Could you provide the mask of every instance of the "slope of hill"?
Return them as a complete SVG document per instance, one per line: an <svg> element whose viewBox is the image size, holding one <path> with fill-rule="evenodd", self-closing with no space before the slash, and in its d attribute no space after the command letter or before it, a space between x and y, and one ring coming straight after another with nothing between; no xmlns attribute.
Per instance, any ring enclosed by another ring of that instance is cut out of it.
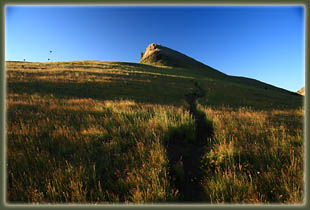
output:
<svg viewBox="0 0 310 210"><path fill-rule="evenodd" d="M64 97L74 95L81 97L87 97L99 99L109 99L126 98L148 103L169 104L180 105L186 103L184 99L185 94L192 91L193 87L193 80L197 81L206 92L206 96L198 100L202 105L217 106L228 106L237 108L241 106L245 106L258 109L275 108L295 108L301 106L302 102L302 98L299 94L292 92L249 78L230 76L208 66L172 49L153 43L148 46L139 63L86 61L74 62L37 63L17 62L7 62L8 69L13 71L8 71L8 77L14 77L14 80L10 80L8 84L11 91L20 92L55 92L52 94L61 95ZM20 80L18 75L31 81L22 81ZM46 74L46 79L42 79ZM66 81L70 81L69 85Z"/></svg>
<svg viewBox="0 0 310 210"><path fill-rule="evenodd" d="M198 100L201 104L218 107L223 106L228 106L237 108L241 106L246 106L258 109L279 108L294 108L302 106L302 96L255 80L244 78L227 76L223 77L213 77L204 69L200 69L176 68L132 63L88 61L75 62L28 63L18 62L7 62L8 90L13 93L25 93L52 94L63 97L68 97L91 98L105 100L110 100L122 98L131 99L140 102L162 104L182 105L186 104L184 97L185 94L194 90L193 81L197 81L206 92L206 96Z"/></svg>
<svg viewBox="0 0 310 210"><path fill-rule="evenodd" d="M211 91L210 87L211 85L203 82L201 85L210 90L208 96L212 98L219 94L224 98L227 98L233 105L235 100L239 100L243 97L249 100L253 100L257 101L260 99L254 99L256 95L260 95L262 100L266 102L266 104L273 104L269 101L270 97L275 97L275 100L280 100L276 93L285 94L281 98L285 95L295 95L297 100L298 97L296 93L261 82L257 80L243 77L230 76L223 73L213 68L191 58L181 53L166 47L153 43L146 48L145 52L141 58L140 63L148 64L158 66L168 66L176 68L190 69L193 74L196 73L197 77L195 79L207 79L216 80L218 84L222 82L226 83L222 85L222 90L219 86L216 90ZM286 100L283 98L284 101L281 101L280 104L284 105ZM237 95L243 92L244 95ZM208 102L212 104L212 99ZM229 92L228 89L231 87L232 88ZM251 91L253 91L251 96Z"/></svg>
<svg viewBox="0 0 310 210"><path fill-rule="evenodd" d="M203 69L205 70L205 74L208 74L208 76L225 78L223 77L227 76L223 73L194 59L174 50L164 46L158 44L152 43L146 48L144 53L140 60L140 63L147 64L163 66L178 67L192 69L192 71L194 71L198 69Z"/></svg>
<svg viewBox="0 0 310 210"><path fill-rule="evenodd" d="M149 64L121 62L80 61L70 62L6 62L7 94L6 102L7 110L6 138L7 152L7 199L9 203L83 203L102 204L123 202L128 203L180 202L231 203L300 203L304 202L303 119L302 96L252 79L229 76L177 54L175 62L180 58L187 61L178 67ZM170 63L169 59L159 61ZM198 68L184 67L188 65Z"/></svg>

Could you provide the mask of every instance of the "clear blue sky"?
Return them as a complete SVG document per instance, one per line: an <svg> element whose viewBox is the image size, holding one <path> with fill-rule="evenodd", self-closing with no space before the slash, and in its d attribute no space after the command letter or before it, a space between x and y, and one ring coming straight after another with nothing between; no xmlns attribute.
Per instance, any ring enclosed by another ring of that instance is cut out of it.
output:
<svg viewBox="0 0 310 210"><path fill-rule="evenodd" d="M53 61L91 60L108 61L121 61L138 62L142 51L151 43L157 43L179 51L227 74L252 78L292 91L296 91L304 86L304 6L178 6L165 6L159 7L147 6L12 6L7 6L5 12L5 60L47 61L49 57Z"/></svg>

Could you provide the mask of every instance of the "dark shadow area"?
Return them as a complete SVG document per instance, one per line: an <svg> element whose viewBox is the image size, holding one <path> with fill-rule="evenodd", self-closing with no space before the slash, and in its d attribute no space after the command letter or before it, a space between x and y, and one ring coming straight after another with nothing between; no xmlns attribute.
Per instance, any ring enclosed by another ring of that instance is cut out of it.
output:
<svg viewBox="0 0 310 210"><path fill-rule="evenodd" d="M196 99L205 95L205 93L196 82L197 91L186 95L186 100L189 105L190 113L195 121L194 125L190 124L175 128L170 129L168 133L166 146L169 162L171 182L178 190L180 194L180 200L187 202L198 202L203 200L203 189L201 183L202 178L201 161L202 157L211 147L212 139L214 134L212 122L207 119L205 113L197 109Z"/></svg>
<svg viewBox="0 0 310 210"><path fill-rule="evenodd" d="M87 99L89 98L97 100L112 100L127 99L136 101L138 103L165 104L179 104L183 103L181 99L183 93L176 88L167 89L163 92L166 86L169 87L169 83L162 85L159 81L155 86L151 86L147 83L131 81L126 82L115 80L114 81L105 83L101 82L83 82L79 83L73 82L56 82L38 81L16 82L8 82L7 87L8 93L27 94L52 95L55 97L64 99L73 98Z"/></svg>

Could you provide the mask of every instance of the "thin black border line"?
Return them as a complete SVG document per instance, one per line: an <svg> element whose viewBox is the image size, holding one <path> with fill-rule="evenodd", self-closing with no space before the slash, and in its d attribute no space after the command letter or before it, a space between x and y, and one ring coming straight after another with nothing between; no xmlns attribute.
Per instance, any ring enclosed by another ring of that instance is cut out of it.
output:
<svg viewBox="0 0 310 210"><path fill-rule="evenodd" d="M308 115L309 117L308 96L309 88L307 84L309 83L309 65L306 58L309 53L309 43L307 37L309 28L308 27L309 17L308 12L309 6L309 2L299 1L291 2L293 1L259 1L261 2L253 1L241 1L230 3L231 1L220 1L216 3L209 3L198 1L198 3L189 3L181 4L173 2L174 3L163 4L161 0L156 3L139 4L142 1L135 1L135 3L128 3L127 1L123 1L119 4L109 1L95 1L76 3L78 1L68 1L64 2L56 0L52 2L39 3L43 1L29 1L25 0L26 4L16 0L14 3L2 3L1 5L3 14L3 18L1 22L3 28L5 25L4 19L6 5L27 5L50 6L67 6L103 6L107 5L124 6L162 6L197 6L238 6L260 6L264 5L269 6L276 6L295 5L297 6L304 5L304 20L305 32L304 36L305 48L304 53L305 59L305 89L304 106L305 112L304 127L304 131L305 143L304 141L305 150L304 154L305 158L304 164L305 168L305 180L309 176L308 165L309 167L309 162L306 156L309 156L307 146L309 130ZM150 205L146 204L121 204L119 205L115 204L99 205L85 204L87 205L79 204L67 204L63 205L54 204L46 205L42 204L38 205L26 204L26 206L22 204L13 205L5 203L4 199L5 207L45 207L75 207L73 208L80 207L84 208L87 207L130 207L164 207L171 206L179 208L188 207L199 207L195 205L182 203L176 206L173 204L154 204ZM4 138L3 149L4 153L2 157L5 157L6 142L5 128L6 118L5 105L6 91L5 68L4 55L5 53L3 49L3 54L1 54L1 67L3 68L1 82L1 98L2 98L0 106L3 107L4 112L2 113L0 130ZM304 204L299 205L291 204L286 205L284 204L248 204L244 205L236 204L225 204L223 205L219 204L211 205L211 207L234 207L238 208L247 207L273 207L290 208L295 206L300 207L306 207L308 203L307 201L309 188L305 185L310 184L305 182L304 189ZM3 39L1 40L2 46L4 46L5 34L3 33ZM6 176L4 168L0 168ZM5 158L2 161L4 164ZM2 202L0 207L3 207ZM5 182L5 175L3 181ZM1 188L1 194L3 189ZM207 207L204 204L203 207ZM2 182L0 186L2 187Z"/></svg>

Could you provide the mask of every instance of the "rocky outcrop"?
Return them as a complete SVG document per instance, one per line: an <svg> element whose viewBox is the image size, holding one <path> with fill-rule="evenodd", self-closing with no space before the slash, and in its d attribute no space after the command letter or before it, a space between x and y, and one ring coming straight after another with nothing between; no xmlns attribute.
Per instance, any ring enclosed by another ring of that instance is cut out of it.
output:
<svg viewBox="0 0 310 210"><path fill-rule="evenodd" d="M177 67L193 69L207 69L215 73L224 75L224 74L188 56L176 51L164 46L158 44L152 43L146 48L144 53L142 57L141 55L140 63L146 64L159 65L174 67Z"/></svg>
<svg viewBox="0 0 310 210"><path fill-rule="evenodd" d="M305 88L304 87L302 88L301 89L296 92L301 95L305 95Z"/></svg>

